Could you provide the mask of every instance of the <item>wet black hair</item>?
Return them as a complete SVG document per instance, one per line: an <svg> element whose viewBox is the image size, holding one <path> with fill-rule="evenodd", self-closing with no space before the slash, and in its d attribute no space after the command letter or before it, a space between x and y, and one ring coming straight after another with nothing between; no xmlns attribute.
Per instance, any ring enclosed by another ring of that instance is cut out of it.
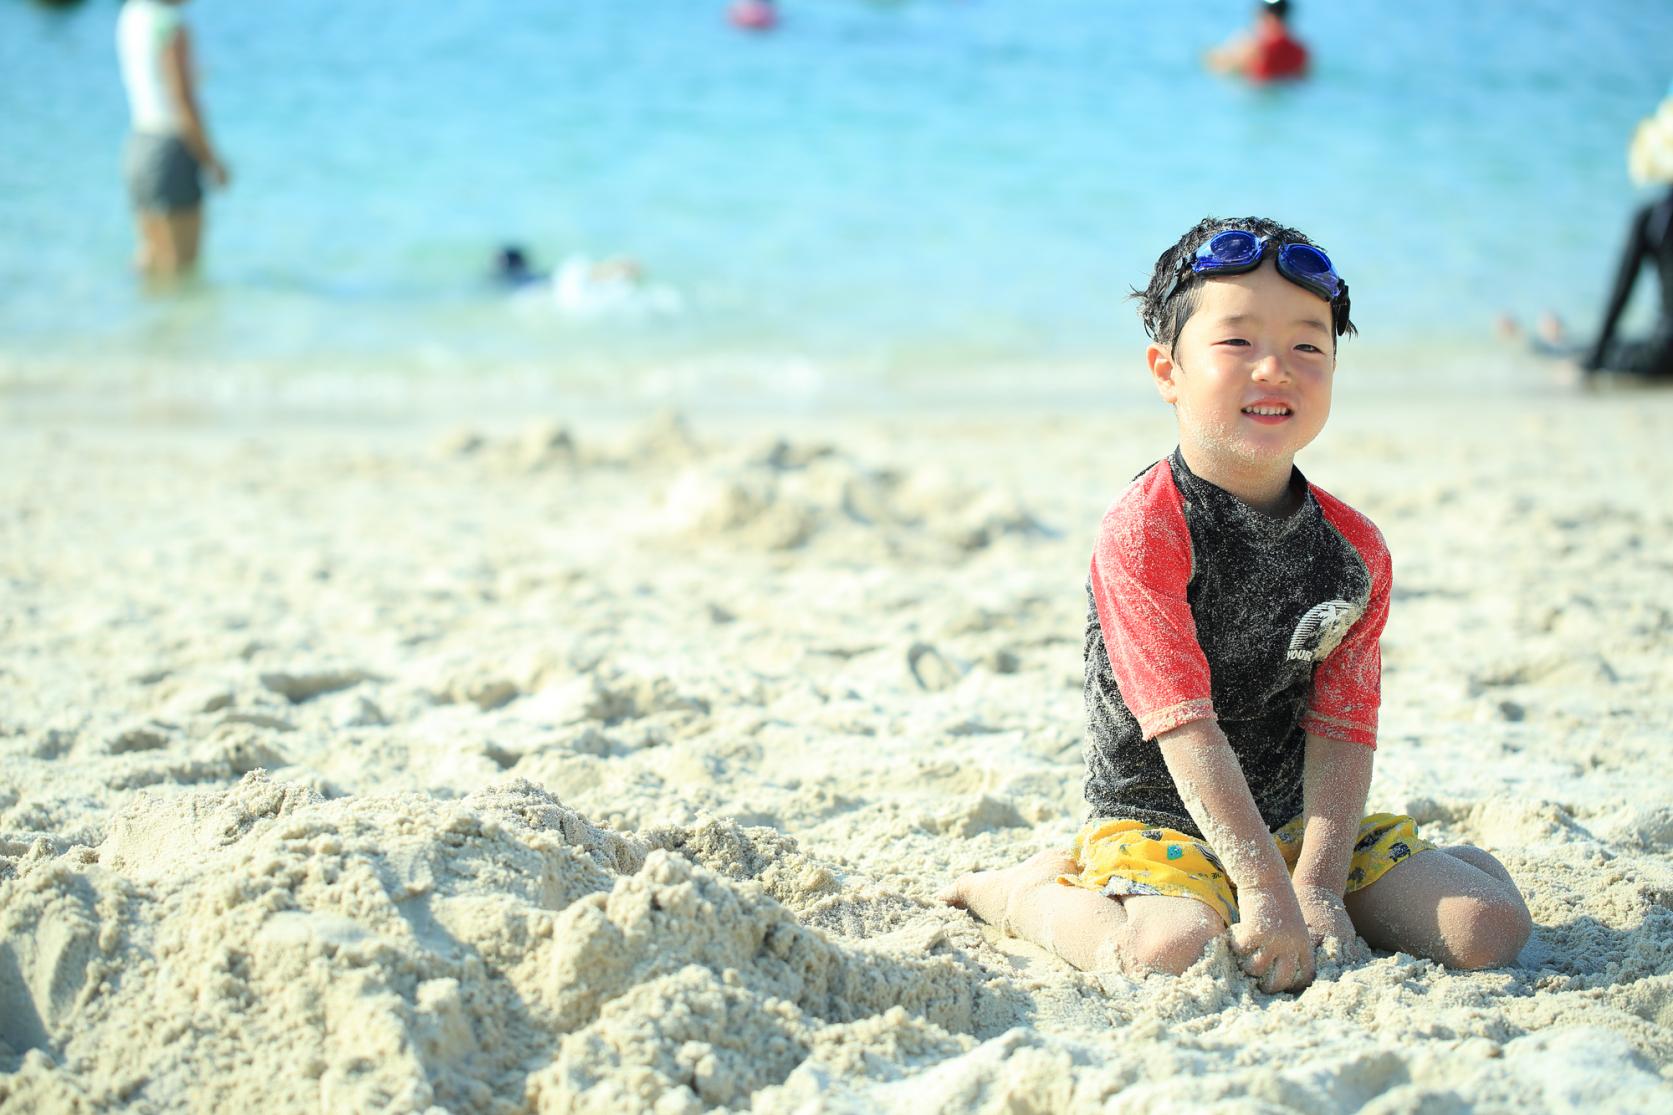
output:
<svg viewBox="0 0 1673 1115"><path fill-rule="evenodd" d="M1198 249L1217 233L1232 229L1247 230L1273 243L1300 243L1324 250L1298 230L1261 217L1227 218L1207 217L1197 223L1158 258L1147 288L1130 292L1139 303L1138 311L1147 336L1172 351L1188 318L1195 311L1204 278L1192 270L1191 264ZM1357 330L1349 318L1350 303L1347 284L1343 282L1339 293L1331 303L1334 331L1337 336L1356 334Z"/></svg>
<svg viewBox="0 0 1673 1115"><path fill-rule="evenodd" d="M1289 0L1263 0L1258 9L1272 15L1281 22L1287 21L1290 7Z"/></svg>

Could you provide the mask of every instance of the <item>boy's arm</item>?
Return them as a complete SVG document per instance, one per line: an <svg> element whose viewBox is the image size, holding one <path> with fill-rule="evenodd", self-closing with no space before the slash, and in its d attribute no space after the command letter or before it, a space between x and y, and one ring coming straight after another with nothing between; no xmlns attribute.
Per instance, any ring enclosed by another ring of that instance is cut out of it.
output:
<svg viewBox="0 0 1673 1115"><path fill-rule="evenodd" d="M1312 981L1314 969L1309 929L1283 861L1250 792L1239 763L1217 721L1202 718L1159 734L1156 741L1184 805L1223 865L1238 894L1240 922L1232 931L1232 942L1241 966L1268 992L1298 990Z"/></svg>
<svg viewBox="0 0 1673 1115"><path fill-rule="evenodd" d="M1309 732L1306 736L1302 848L1293 875L1293 886L1314 939L1336 938L1349 943L1356 937L1342 901L1372 776L1374 749L1364 744L1339 740Z"/></svg>
<svg viewBox="0 0 1673 1115"><path fill-rule="evenodd" d="M1369 520L1329 495L1316 492L1325 516L1359 554L1371 579L1366 609L1339 646L1315 668L1313 694L1301 725L1306 733L1303 781L1303 842L1293 880L1311 931L1318 939L1334 938L1351 946L1356 936L1342 900L1370 782L1381 696L1381 636L1387 623L1392 587L1392 561L1380 532Z"/></svg>

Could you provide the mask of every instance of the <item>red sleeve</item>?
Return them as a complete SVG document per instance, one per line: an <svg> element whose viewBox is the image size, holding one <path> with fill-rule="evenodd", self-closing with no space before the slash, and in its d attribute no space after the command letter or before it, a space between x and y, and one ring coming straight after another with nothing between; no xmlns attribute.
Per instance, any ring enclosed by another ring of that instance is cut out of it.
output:
<svg viewBox="0 0 1673 1115"><path fill-rule="evenodd" d="M1196 624L1185 593L1193 571L1190 540L1180 495L1165 460L1135 481L1104 517L1093 555L1091 585L1106 650L1120 695L1136 718L1146 740L1189 722L1214 717L1208 663L1197 639Z"/></svg>
<svg viewBox="0 0 1673 1115"><path fill-rule="evenodd" d="M1370 596L1364 614L1356 621L1340 645L1315 668L1312 700L1301 724L1306 732L1375 748L1380 700L1380 638L1388 618L1392 576L1391 558L1381 532L1369 519L1316 487L1312 490L1326 519L1358 553L1371 578Z"/></svg>

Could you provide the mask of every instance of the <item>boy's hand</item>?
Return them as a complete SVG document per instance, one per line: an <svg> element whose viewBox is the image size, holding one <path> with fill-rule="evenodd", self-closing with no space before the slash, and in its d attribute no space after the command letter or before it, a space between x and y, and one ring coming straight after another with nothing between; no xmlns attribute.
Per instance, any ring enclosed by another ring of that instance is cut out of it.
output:
<svg viewBox="0 0 1673 1115"><path fill-rule="evenodd" d="M1346 910L1343 900L1332 888L1296 884L1296 893L1315 944L1326 950L1325 954L1338 961L1357 963L1368 961L1371 957L1369 946L1360 938Z"/></svg>
<svg viewBox="0 0 1673 1115"><path fill-rule="evenodd" d="M1315 944L1321 944L1331 940L1339 941L1343 947L1350 947L1357 941L1357 933L1347 912L1342 897L1328 887L1297 884L1295 890L1305 921Z"/></svg>
<svg viewBox="0 0 1673 1115"><path fill-rule="evenodd" d="M1257 981L1261 989L1269 994L1287 991L1299 991L1312 982L1315 973L1312 942L1308 925L1293 889L1286 884L1280 889L1240 888L1238 892L1239 922L1231 929L1231 943L1241 968Z"/></svg>

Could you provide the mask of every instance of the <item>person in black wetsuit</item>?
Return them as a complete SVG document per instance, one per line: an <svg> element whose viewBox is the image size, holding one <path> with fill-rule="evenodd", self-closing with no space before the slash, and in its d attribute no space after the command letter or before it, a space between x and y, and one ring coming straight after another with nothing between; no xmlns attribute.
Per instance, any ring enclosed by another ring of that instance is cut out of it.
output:
<svg viewBox="0 0 1673 1115"><path fill-rule="evenodd" d="M1580 365L1587 374L1609 371L1650 378L1673 378L1673 186L1669 186L1661 198L1639 209L1632 220L1597 338L1581 357ZM1616 338L1618 323L1644 264L1653 264L1660 282L1659 318L1649 337L1635 341Z"/></svg>

